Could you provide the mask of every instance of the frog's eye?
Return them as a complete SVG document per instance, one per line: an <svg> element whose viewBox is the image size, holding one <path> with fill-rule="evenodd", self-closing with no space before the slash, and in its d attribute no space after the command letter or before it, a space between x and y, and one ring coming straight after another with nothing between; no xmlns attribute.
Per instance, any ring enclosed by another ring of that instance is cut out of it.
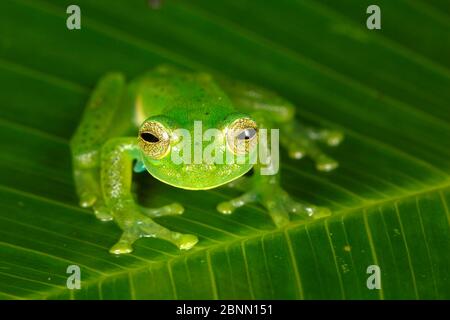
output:
<svg viewBox="0 0 450 320"><path fill-rule="evenodd" d="M242 118L235 120L232 124L228 126L227 131L227 143L229 148L236 154L243 154L247 153L256 145L257 139L257 127L256 122L248 118Z"/></svg>
<svg viewBox="0 0 450 320"><path fill-rule="evenodd" d="M142 132L140 135L141 139L145 141L145 142L152 143L156 143L160 141L160 139L156 136L149 132Z"/></svg>
<svg viewBox="0 0 450 320"><path fill-rule="evenodd" d="M167 130L161 123L154 121L147 121L140 128L138 141L140 147L146 155L152 158L156 159L160 159L167 155L169 150L170 144L170 136Z"/></svg>
<svg viewBox="0 0 450 320"><path fill-rule="evenodd" d="M256 129L254 128L247 128L243 130L237 135L237 139L240 140L244 141L253 139L255 137L256 133Z"/></svg>

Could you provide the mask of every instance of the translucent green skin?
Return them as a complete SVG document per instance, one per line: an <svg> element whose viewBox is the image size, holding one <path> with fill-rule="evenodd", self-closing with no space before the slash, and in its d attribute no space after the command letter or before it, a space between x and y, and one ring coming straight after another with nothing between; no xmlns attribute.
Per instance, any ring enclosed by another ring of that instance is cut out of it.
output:
<svg viewBox="0 0 450 320"><path fill-rule="evenodd" d="M252 164L218 164L213 166L174 164L169 155L158 160L148 157L140 148L138 142L138 129L143 122L149 119L158 121L171 131L181 127L193 133L194 121L202 121L203 131L212 128L222 130L236 119L246 116L254 119L260 128L280 128L280 143L287 148L291 157L298 158L307 155L314 159L319 170L330 171L338 164L321 152L315 141L319 141L335 147L342 139L340 132L303 126L294 119L294 107L287 101L270 91L254 86L203 73L188 73L169 66L160 66L148 72L127 85L122 75L118 73L109 73L100 80L89 101L80 124L71 141L71 146L75 184L81 207L93 207L96 217L104 221L115 220L123 231L122 238L110 249L111 254L131 253L133 242L142 237L157 237L170 241L181 249L190 249L199 241L195 235L183 234L171 231L154 222L153 217L182 214L184 208L177 202L160 208L143 208L136 203L131 190L131 181L134 161L136 171L148 171L152 176L165 183L185 189L198 190L214 188L224 184L245 191L241 197L219 204L216 209L223 214L228 214L249 202L258 202L267 209L276 226L280 227L289 223L289 213L315 218L330 214L327 209L294 201L279 185L279 175L260 175L259 165L255 165L254 173L250 178L242 176L252 168Z"/></svg>

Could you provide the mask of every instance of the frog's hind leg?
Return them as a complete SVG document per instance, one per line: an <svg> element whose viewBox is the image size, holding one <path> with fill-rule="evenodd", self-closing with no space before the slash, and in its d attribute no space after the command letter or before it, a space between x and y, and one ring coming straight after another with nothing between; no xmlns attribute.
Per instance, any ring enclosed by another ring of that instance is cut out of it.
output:
<svg viewBox="0 0 450 320"><path fill-rule="evenodd" d="M70 142L73 166L73 171L76 190L80 200L80 206L85 207L94 207L94 211L97 217L101 220L112 220L112 216L105 210L100 182L100 154L102 145L107 141L110 128L114 117L120 105L124 90L125 84L124 78L121 74L115 73L111 73L101 78L89 100L84 112L81 122Z"/></svg>
<svg viewBox="0 0 450 320"><path fill-rule="evenodd" d="M296 159L300 159L304 156L309 156L315 161L317 169L321 171L330 171L337 167L338 163L321 151L317 142L326 144L329 146L337 146L342 141L343 137L341 132L334 130L317 128L306 126L295 119L295 107L289 102L275 93L263 88L240 82L232 81L228 79L218 77L217 81L229 96L236 106L243 111L252 114L258 122L262 123L262 127L269 128L280 128L280 141L283 146L288 149L289 156Z"/></svg>

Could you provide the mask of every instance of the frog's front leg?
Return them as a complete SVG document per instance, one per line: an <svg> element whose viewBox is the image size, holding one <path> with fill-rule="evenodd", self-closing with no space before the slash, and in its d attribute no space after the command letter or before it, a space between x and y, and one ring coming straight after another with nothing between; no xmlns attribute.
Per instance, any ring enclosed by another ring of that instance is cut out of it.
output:
<svg viewBox="0 0 450 320"><path fill-rule="evenodd" d="M264 206L268 211L274 223L277 227L281 227L289 223L290 219L289 214L293 214L301 216L305 218L313 218L315 219L331 215L331 213L329 209L312 205L294 200L285 190L281 188L279 181L279 174L273 175L261 175L259 171L260 167L256 166L252 178L244 177L230 183L229 187L244 191L244 194L239 197L221 203L217 206L217 210L223 214L231 214L236 209L248 203L258 203Z"/></svg>
<svg viewBox="0 0 450 320"><path fill-rule="evenodd" d="M192 248L198 241L197 237L193 235L180 233L171 231L154 222L151 218L164 215L173 215L183 213L183 208L178 204L173 204L157 209L153 209L143 208L136 204L131 192L132 166L132 161L139 158L139 150L136 138L115 138L108 141L102 149L101 168L101 185L103 192L106 207L110 212L122 230L123 234L119 241L111 248L110 252L115 254L128 253L132 251L132 246L135 241L142 237L155 237L169 241L176 245L178 248L186 250Z"/></svg>

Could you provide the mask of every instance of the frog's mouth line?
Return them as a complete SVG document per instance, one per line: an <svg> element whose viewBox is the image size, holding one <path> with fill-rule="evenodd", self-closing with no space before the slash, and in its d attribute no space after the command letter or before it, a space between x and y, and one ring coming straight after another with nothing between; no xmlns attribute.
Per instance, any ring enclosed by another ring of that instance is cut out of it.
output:
<svg viewBox="0 0 450 320"><path fill-rule="evenodd" d="M187 190L207 190L219 187L241 177L250 171L253 167L254 166L249 166L248 170L245 170L241 173L237 175L233 176L228 179L216 184L214 184L203 186L196 187L188 186L183 184L179 184L171 182L169 182L169 179L164 179L155 175L151 172L147 170L150 174L151 176L160 181L171 186Z"/></svg>

